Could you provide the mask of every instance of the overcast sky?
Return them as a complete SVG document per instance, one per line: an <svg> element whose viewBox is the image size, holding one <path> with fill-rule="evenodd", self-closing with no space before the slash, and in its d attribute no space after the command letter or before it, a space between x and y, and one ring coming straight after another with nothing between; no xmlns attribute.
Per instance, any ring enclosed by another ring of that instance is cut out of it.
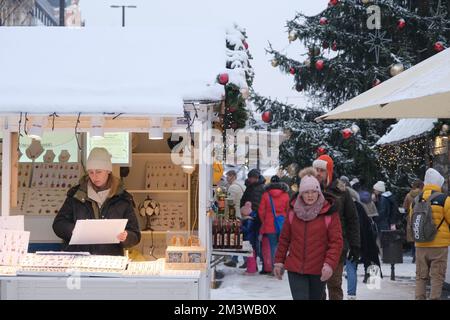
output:
<svg viewBox="0 0 450 320"><path fill-rule="evenodd" d="M294 17L296 12L302 12L309 15L316 14L326 8L328 0L282 0L278 1L258 0L230 0L224 1L208 0L80 0L80 6L82 15L87 27L94 26L121 26L122 17L121 9L112 9L109 5L136 5L137 9L126 9L126 26L151 26L158 25L201 26L232 26L234 22L247 30L249 48L254 59L252 63L256 74L254 84L255 90L263 95L277 98L283 102L289 102L300 106L305 103L302 95L291 89L293 82L293 76L280 73L279 68L273 68L270 64L270 56L264 54L270 40L275 49L282 50L294 58L301 60L300 55L304 50L298 41L289 45L285 27L286 21ZM173 41L183 35L173 34Z"/></svg>

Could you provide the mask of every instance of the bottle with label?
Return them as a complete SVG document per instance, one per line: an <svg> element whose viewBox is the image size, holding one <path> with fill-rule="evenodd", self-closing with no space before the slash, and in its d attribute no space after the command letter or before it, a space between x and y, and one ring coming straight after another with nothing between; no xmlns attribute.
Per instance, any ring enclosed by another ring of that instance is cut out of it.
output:
<svg viewBox="0 0 450 320"><path fill-rule="evenodd" d="M223 247L224 249L228 249L229 243L228 226L228 221L226 220L224 220L223 227L223 238L224 242L223 243Z"/></svg>
<svg viewBox="0 0 450 320"><path fill-rule="evenodd" d="M230 247L231 249L235 249L236 247L236 239L237 241L236 234L236 221L232 221L231 223L230 240Z"/></svg>
<svg viewBox="0 0 450 320"><path fill-rule="evenodd" d="M235 206L233 201L232 200L229 202L228 209L228 216L230 220L235 220L236 218L236 211Z"/></svg>
<svg viewBox="0 0 450 320"><path fill-rule="evenodd" d="M224 227L224 223L223 218L220 218L219 227L219 239L218 248L223 249L224 247L224 240L225 236Z"/></svg>
<svg viewBox="0 0 450 320"><path fill-rule="evenodd" d="M242 249L243 243L243 233L241 229L241 221L239 220L237 220L237 226L236 235L237 233L236 249Z"/></svg>
<svg viewBox="0 0 450 320"><path fill-rule="evenodd" d="M219 235L218 220L216 217L213 222L212 229L212 233L213 235L212 240L213 238L212 245L213 249L217 249L218 247L219 238L218 240Z"/></svg>
<svg viewBox="0 0 450 320"><path fill-rule="evenodd" d="M219 193L217 196L217 197L218 215L223 217L225 214L225 194L223 193Z"/></svg>

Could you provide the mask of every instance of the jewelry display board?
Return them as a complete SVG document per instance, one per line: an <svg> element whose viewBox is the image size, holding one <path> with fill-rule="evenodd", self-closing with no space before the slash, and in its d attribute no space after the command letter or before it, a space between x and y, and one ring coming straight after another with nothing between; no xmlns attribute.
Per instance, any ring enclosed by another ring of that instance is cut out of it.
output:
<svg viewBox="0 0 450 320"><path fill-rule="evenodd" d="M145 188L153 190L186 190L188 181L187 174L183 172L181 167L173 164L165 163L160 163L156 164L149 161L146 165L146 181Z"/></svg>
<svg viewBox="0 0 450 320"><path fill-rule="evenodd" d="M179 230L186 230L187 224L187 208L185 202L160 202L160 214L151 216L151 224L152 228L156 231Z"/></svg>

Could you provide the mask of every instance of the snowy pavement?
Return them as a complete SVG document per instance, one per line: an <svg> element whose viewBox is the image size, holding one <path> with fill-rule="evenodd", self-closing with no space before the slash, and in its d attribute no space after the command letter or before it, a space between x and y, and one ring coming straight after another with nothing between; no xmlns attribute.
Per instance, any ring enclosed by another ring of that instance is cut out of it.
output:
<svg viewBox="0 0 450 320"><path fill-rule="evenodd" d="M286 273L281 281L270 276L257 274L253 275L244 275L244 269L226 267L222 264L217 266L217 270L222 271L225 275L219 288L211 290L211 299L216 300L250 300L254 299L265 300L292 300ZM358 276L357 299L362 300L414 300L415 278L415 264L412 263L412 258L408 256L404 256L404 263L395 265L395 269L396 281L390 281L391 266L386 264L382 265L383 278L370 284L365 284L362 282L364 277L364 269L361 264L358 268ZM346 299L347 280L343 278L344 299Z"/></svg>

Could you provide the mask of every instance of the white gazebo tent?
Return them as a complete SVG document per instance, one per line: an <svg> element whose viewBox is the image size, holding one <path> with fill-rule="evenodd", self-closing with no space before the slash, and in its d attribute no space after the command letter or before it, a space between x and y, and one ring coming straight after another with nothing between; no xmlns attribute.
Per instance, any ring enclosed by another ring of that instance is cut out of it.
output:
<svg viewBox="0 0 450 320"><path fill-rule="evenodd" d="M199 137L199 149L208 151L210 146L205 143L210 140L208 133L213 107L223 99L224 89L215 82L215 78L225 67L225 31L218 29L201 30L184 28L178 29L169 27L148 29L120 28L97 29L89 28L10 28L0 28L1 49L0 54L0 121L3 133L2 186L2 216L10 215L11 203L15 203L17 180L18 155L17 150L19 123L26 115L30 124L38 117L45 117L46 130L67 131L73 132L76 126L79 133L89 131L92 117L104 117L104 131L147 132L154 117L162 117L164 130L171 130L178 119L188 113L198 116L191 127ZM209 219L206 213L209 205L211 169L209 164L204 161L199 164L199 182L198 225L200 242L207 248L209 262L210 234ZM178 298L200 298L205 299L209 297L209 274L203 271L201 277L196 283L195 288ZM178 297L159 289L159 298ZM174 41L172 34L184 34Z"/></svg>
<svg viewBox="0 0 450 320"><path fill-rule="evenodd" d="M443 51L429 58L394 77L367 91L344 103L333 110L319 117L320 120L347 119L393 118L450 118L450 48Z"/></svg>

